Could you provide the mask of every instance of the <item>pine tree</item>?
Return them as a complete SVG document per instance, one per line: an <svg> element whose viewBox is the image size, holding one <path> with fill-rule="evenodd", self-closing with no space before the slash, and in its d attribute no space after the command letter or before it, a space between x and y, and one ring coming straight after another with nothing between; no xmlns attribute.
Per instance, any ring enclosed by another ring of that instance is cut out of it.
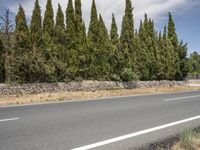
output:
<svg viewBox="0 0 200 150"><path fill-rule="evenodd" d="M42 40L42 33L43 35L42 28L42 23L41 10L38 0L36 0L35 3L35 4L31 20L30 30L31 34L32 43L34 50L36 47L36 49L41 47L43 45Z"/></svg>
<svg viewBox="0 0 200 150"><path fill-rule="evenodd" d="M46 9L44 16L43 27L43 31L45 35L46 36L49 36L49 38L53 38L54 34L54 15L52 6L52 2L51 0L47 0ZM46 37L44 37L46 38L48 37Z"/></svg>
<svg viewBox="0 0 200 150"><path fill-rule="evenodd" d="M1 40L0 38L0 83L4 82L5 80L5 61L4 57L5 53L5 49Z"/></svg>

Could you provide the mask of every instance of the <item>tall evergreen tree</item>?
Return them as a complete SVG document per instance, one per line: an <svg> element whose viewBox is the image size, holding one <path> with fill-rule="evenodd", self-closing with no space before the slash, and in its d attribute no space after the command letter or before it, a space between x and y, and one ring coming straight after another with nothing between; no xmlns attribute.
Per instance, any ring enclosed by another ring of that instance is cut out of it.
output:
<svg viewBox="0 0 200 150"><path fill-rule="evenodd" d="M59 44L64 46L65 44L65 29L64 18L64 14L60 5L61 4L58 4L58 8L56 18L55 31L55 35L54 39L56 44Z"/></svg>
<svg viewBox="0 0 200 150"><path fill-rule="evenodd" d="M178 80L182 80L186 77L188 72L187 61L187 46L181 42L178 41L178 38L176 32L175 24L173 20L173 18L171 14L172 13L169 13L168 30L168 37L172 44L174 49L175 53L177 53L178 56L176 62L178 67L175 75L175 79Z"/></svg>
<svg viewBox="0 0 200 150"><path fill-rule="evenodd" d="M7 81L20 82L28 82L29 80L29 65L28 60L29 62L29 57L28 53L30 52L31 48L30 36L29 31L27 24L24 10L20 4L18 13L16 17L16 25L14 35L14 41L13 50L11 56L11 62L9 67L7 67L6 73L7 77Z"/></svg>
<svg viewBox="0 0 200 150"><path fill-rule="evenodd" d="M84 22L82 16L82 9L81 0L75 0L75 29L77 40L76 46L77 44L78 57L77 62L78 60L78 69L79 67L78 76L80 78L85 78L86 59L86 31Z"/></svg>
<svg viewBox="0 0 200 150"><path fill-rule="evenodd" d="M96 61L99 61L97 60L96 59L96 55L95 55L97 50L98 50L98 44L99 25L97 11L96 7L95 0L93 0L92 3L91 11L90 22L88 31L87 44L87 54L86 58L87 62L87 66L85 70L86 70L87 74L88 75L86 75L88 79L95 79L95 78L98 74L98 72L96 72Z"/></svg>
<svg viewBox="0 0 200 150"><path fill-rule="evenodd" d="M88 34L88 38L92 44L95 44L97 42L98 36L98 18L97 11L96 7L95 0L93 0L92 3L91 14L89 27Z"/></svg>
<svg viewBox="0 0 200 150"><path fill-rule="evenodd" d="M149 67L148 67L150 62L150 58L148 57L148 53L147 40L148 38L145 26L145 20L144 23L141 21L140 22L139 32L138 34L140 42L140 47L141 47L138 51L137 56L138 54L138 61L137 59L139 73L141 81L142 80L150 80L150 76Z"/></svg>
<svg viewBox="0 0 200 150"><path fill-rule="evenodd" d="M121 68L118 69L129 68L135 69L134 64L135 63L134 60L135 54L133 42L134 34L133 22L133 18L132 9L133 11L131 0L126 0L126 3L125 14L123 18L121 33L120 42L120 50L122 53L124 58L122 60Z"/></svg>
<svg viewBox="0 0 200 150"><path fill-rule="evenodd" d="M67 48L70 49L76 49L77 38L76 35L75 20L75 14L73 6L73 4L72 0L69 0L68 3L68 4L66 12L66 36Z"/></svg>
<svg viewBox="0 0 200 150"><path fill-rule="evenodd" d="M38 0L36 0L35 3L35 4L31 20L30 30L31 34L31 37L33 48L38 48L42 46L43 45L42 40L42 33L43 35L42 28L42 23L41 10Z"/></svg>
<svg viewBox="0 0 200 150"><path fill-rule="evenodd" d="M18 13L16 17L15 37L15 47L18 48L22 48L27 49L25 48L30 48L29 30L27 24L24 10L20 4Z"/></svg>
<svg viewBox="0 0 200 150"><path fill-rule="evenodd" d="M112 80L116 80L120 79L119 75L119 71L118 68L119 70L118 64L120 60L119 56L123 54L120 54L119 47L119 43L120 45L118 30L114 14L112 14L112 20L110 34L110 38L112 46L111 53L110 65L111 65L113 77L112 78L111 76Z"/></svg>
<svg viewBox="0 0 200 150"><path fill-rule="evenodd" d="M75 0L75 24L77 36L78 38L79 36L78 41L79 47L82 47L84 44L86 40L85 37L86 37L84 29L85 27L84 22L82 16L81 1L82 0Z"/></svg>
<svg viewBox="0 0 200 150"><path fill-rule="evenodd" d="M111 26L110 37L111 41L114 46L118 46L119 42L119 38L117 24L116 23L114 14L112 14L112 21Z"/></svg>
<svg viewBox="0 0 200 150"><path fill-rule="evenodd" d="M54 32L54 15L52 6L52 2L51 0L47 0L46 9L44 16L43 27L43 29L45 36L49 36L51 38L53 38ZM46 38L48 37L44 37Z"/></svg>
<svg viewBox="0 0 200 150"><path fill-rule="evenodd" d="M171 13L168 13L169 17L168 24L168 38L171 42L175 50L178 46L178 38L176 33L175 24L172 17Z"/></svg>
<svg viewBox="0 0 200 150"><path fill-rule="evenodd" d="M97 41L98 46L97 47L97 51L95 52L96 56L96 66L97 78L98 79L108 80L110 76L110 72L111 70L109 61L111 56L111 45L108 32L106 28L105 24L101 15L99 17L99 34Z"/></svg>

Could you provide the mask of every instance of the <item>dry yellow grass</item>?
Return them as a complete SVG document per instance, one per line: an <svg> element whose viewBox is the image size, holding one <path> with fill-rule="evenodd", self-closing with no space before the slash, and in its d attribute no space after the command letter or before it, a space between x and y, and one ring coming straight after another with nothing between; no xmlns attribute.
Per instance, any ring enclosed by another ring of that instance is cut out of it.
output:
<svg viewBox="0 0 200 150"><path fill-rule="evenodd" d="M191 148L187 149L189 148L184 148L183 145L182 147L180 142L179 142L173 146L171 150L200 150L200 135L196 135L198 136L194 136L192 139L192 141L190 145L191 145Z"/></svg>
<svg viewBox="0 0 200 150"><path fill-rule="evenodd" d="M56 101L73 100L90 99L99 98L103 98L115 96L125 96L143 94L155 93L170 92L176 91L195 90L200 90L200 87L182 86L175 86L173 87L164 87L144 88L130 89L110 90L106 90L91 92L82 91L80 92L68 92L48 93L37 94L23 95L14 95L4 96L0 96L0 105L4 105L23 104L35 103L44 102L51 102Z"/></svg>

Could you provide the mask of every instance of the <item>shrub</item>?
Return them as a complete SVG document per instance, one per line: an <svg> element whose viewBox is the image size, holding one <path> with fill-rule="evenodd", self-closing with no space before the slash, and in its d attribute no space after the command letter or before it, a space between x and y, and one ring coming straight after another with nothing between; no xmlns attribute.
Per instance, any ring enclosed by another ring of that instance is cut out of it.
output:
<svg viewBox="0 0 200 150"><path fill-rule="evenodd" d="M121 81L120 76L119 76L116 74L111 74L110 78L112 82L113 81Z"/></svg>
<svg viewBox="0 0 200 150"><path fill-rule="evenodd" d="M132 68L124 68L121 73L121 80L124 81L129 81L138 80L139 79L138 75L133 72Z"/></svg>

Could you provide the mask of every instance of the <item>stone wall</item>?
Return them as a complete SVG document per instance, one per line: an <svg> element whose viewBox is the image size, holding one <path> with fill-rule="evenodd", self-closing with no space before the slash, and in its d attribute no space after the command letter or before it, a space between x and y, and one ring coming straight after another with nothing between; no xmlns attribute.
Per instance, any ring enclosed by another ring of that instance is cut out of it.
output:
<svg viewBox="0 0 200 150"><path fill-rule="evenodd" d="M61 91L94 91L99 90L118 89L124 89L141 88L160 87L167 86L184 85L187 83L183 81L142 81L124 82L104 81L83 81L81 82L59 83L40 83L28 84L8 85L4 84L0 84L0 95L22 94L29 94L48 93L46 92L51 93Z"/></svg>

